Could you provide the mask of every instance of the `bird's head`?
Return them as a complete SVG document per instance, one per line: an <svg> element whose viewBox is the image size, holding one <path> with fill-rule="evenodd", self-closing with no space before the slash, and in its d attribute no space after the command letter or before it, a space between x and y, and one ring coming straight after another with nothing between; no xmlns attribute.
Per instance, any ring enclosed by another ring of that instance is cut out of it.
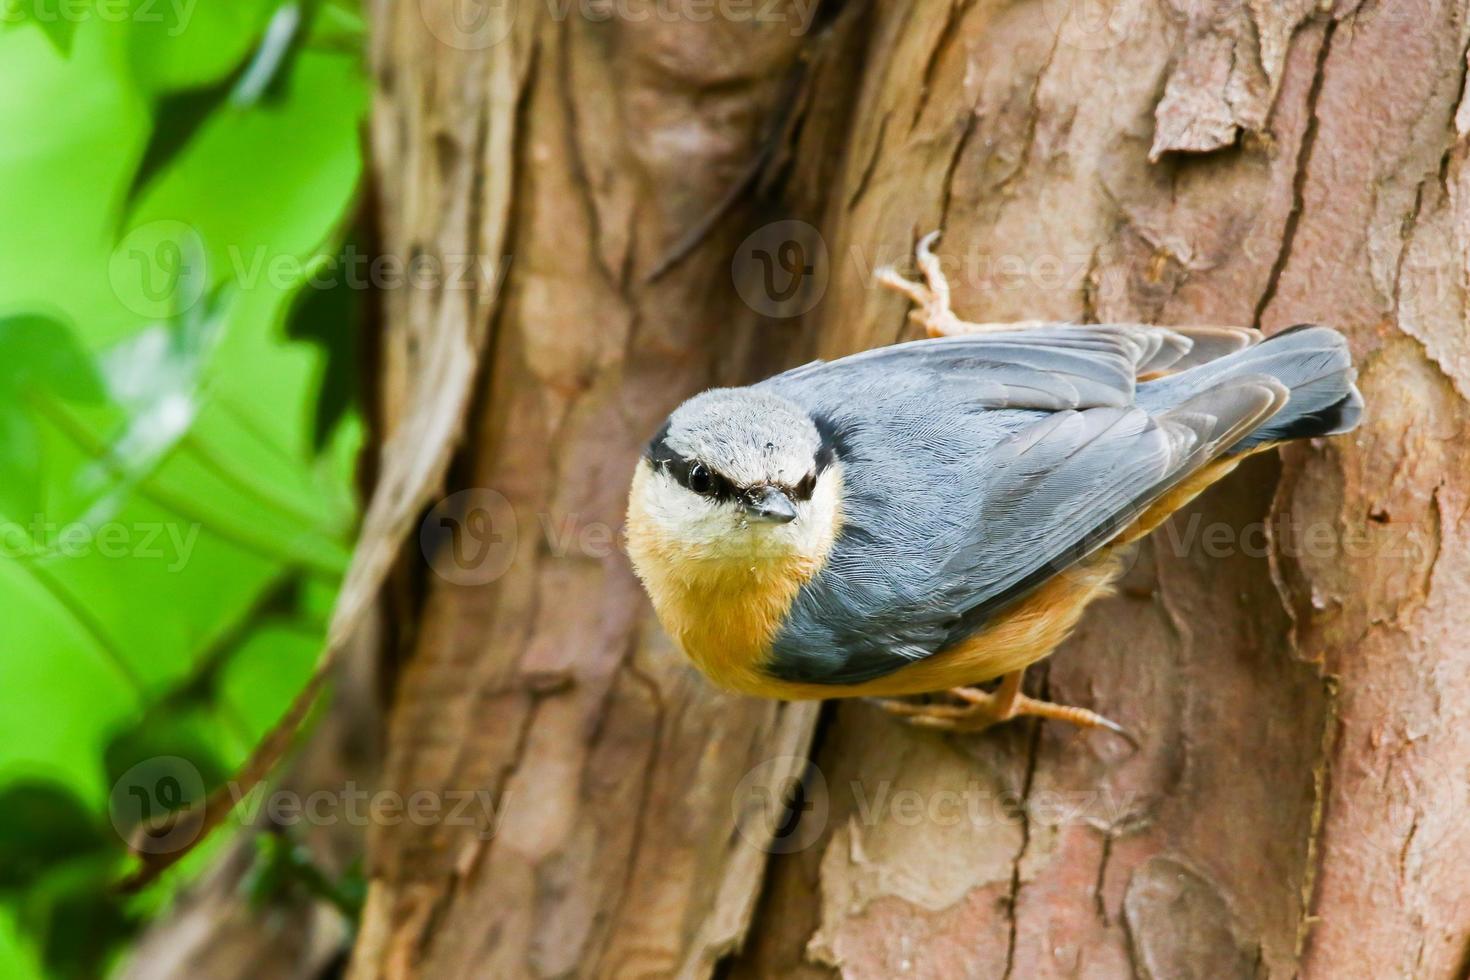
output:
<svg viewBox="0 0 1470 980"><path fill-rule="evenodd" d="M779 395L751 388L710 390L682 404L648 445L635 478L630 509L630 534L668 559L696 562L757 562L761 559L826 556L839 520L840 471L834 445L804 409Z"/></svg>

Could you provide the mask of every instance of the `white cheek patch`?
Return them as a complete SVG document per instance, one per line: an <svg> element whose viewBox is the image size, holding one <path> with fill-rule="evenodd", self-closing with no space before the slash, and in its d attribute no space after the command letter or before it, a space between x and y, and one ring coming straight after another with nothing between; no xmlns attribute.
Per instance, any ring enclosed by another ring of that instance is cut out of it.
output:
<svg viewBox="0 0 1470 980"><path fill-rule="evenodd" d="M734 505L722 504L696 494L681 486L665 473L656 473L650 484L648 514L667 538L677 541L692 553L705 553L717 549L722 541L730 536L736 525Z"/></svg>

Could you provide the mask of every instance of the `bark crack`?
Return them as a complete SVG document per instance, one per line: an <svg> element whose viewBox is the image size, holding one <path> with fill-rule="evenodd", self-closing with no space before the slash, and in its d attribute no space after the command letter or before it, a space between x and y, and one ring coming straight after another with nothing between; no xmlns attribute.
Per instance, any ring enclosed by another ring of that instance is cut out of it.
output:
<svg viewBox="0 0 1470 980"><path fill-rule="evenodd" d="M779 855L768 851L761 862L759 872L754 882L754 892L749 903L749 913L733 946L720 954L711 968L710 980L717 980L734 975L746 950L745 944L753 924L780 912L770 905L772 898L772 882L780 863L794 861L794 855ZM829 701L818 707L810 741L804 753L806 761L802 776L818 767L818 762L835 721L835 708ZM810 955L809 946L816 933L807 933L803 941L800 962L804 967L830 969ZM782 820L794 818L799 823L804 814L788 807ZM795 710L795 705L788 703L779 708L780 712ZM787 829L787 833L796 832L794 824Z"/></svg>
<svg viewBox="0 0 1470 980"><path fill-rule="evenodd" d="M430 951L443 916L452 906L460 887L470 875L456 872L448 875L434 888L429 906L421 915L409 916L402 920L408 927L417 929L417 935L410 937L400 937L398 941L406 939L413 952L413 966L422 963ZM492 798L504 802L506 788L513 775L520 769L529 740L529 733L534 725L541 698L532 694L530 705L521 719L511 757L498 773ZM480 865L488 852L494 848L495 841L493 837L483 845L474 866Z"/></svg>
<svg viewBox="0 0 1470 980"><path fill-rule="evenodd" d="M581 121L575 98L571 66L572 59L569 18L558 26L558 97L565 119L565 134L572 181L576 188L588 220L590 232L588 245L596 268L602 273L606 281L621 293L623 288L620 275L606 264L603 247L605 234L599 209L581 143Z"/></svg>
<svg viewBox="0 0 1470 980"><path fill-rule="evenodd" d="M789 70L782 94L776 101L766 130L745 167L718 200L662 254L644 280L647 285L656 282L690 256L711 234L721 221L753 190L768 190L775 177L769 172L779 159L781 151L803 124L812 96L806 62L798 61Z"/></svg>
<svg viewBox="0 0 1470 980"><path fill-rule="evenodd" d="M1336 745L1339 720L1338 685L1335 678L1329 675L1323 678L1324 688L1325 712L1317 763L1313 770L1313 787L1314 799L1308 834L1306 859L1302 877L1301 916L1298 922L1295 949L1295 959L1304 964L1313 925L1319 920L1315 913L1316 895L1328 797L1331 786L1331 761Z"/></svg>
<svg viewBox="0 0 1470 980"><path fill-rule="evenodd" d="M865 194L875 173L886 135L886 130L892 114L891 110L885 112L880 120L871 152L858 178L857 184L849 198L846 206L848 211L852 211Z"/></svg>
<svg viewBox="0 0 1470 980"><path fill-rule="evenodd" d="M1081 312L1079 322L1085 324L1095 324L1099 322L1099 316L1097 308L1097 295L1098 283L1096 277L1098 272L1099 246L1094 245L1090 253L1086 270L1083 277L1080 290Z"/></svg>
<svg viewBox="0 0 1470 980"><path fill-rule="evenodd" d="M960 162L978 124L978 119L973 105L967 113L965 126L947 163L942 182L942 188L939 227L941 232L947 224L948 215L952 199L952 184Z"/></svg>
<svg viewBox="0 0 1470 980"><path fill-rule="evenodd" d="M1022 864L1028 852L1031 838L1031 825L1029 809L1030 799L1040 752L1042 727L1040 721L1032 721L1028 743L1025 775L1022 788L1020 812L1021 824L1021 843L1012 862L1011 876L1005 905L1008 922L1008 931L1006 961L1001 980L1010 980L1014 971L1019 929L1019 919L1017 907L1022 886ZM1051 699L1043 682L1043 699Z"/></svg>
<svg viewBox="0 0 1470 980"><path fill-rule="evenodd" d="M1036 135L1040 120L1041 110L1038 100L1040 89L1052 66L1061 43L1062 31L1060 27L1045 58L1035 74L1027 101L1029 106L1024 136L1020 140L1020 151L1016 164L1008 174L995 185L994 193L999 194L1008 189L1018 176L1029 172Z"/></svg>
<svg viewBox="0 0 1470 980"><path fill-rule="evenodd" d="M1450 169L1460 145L1460 140L1456 121L1459 114L1459 99L1455 111L1451 113L1447 128L1448 147L1441 156L1435 173L1426 175L1417 185L1413 205L1401 224L1400 237L1402 242L1395 269L1391 301L1395 324L1401 324L1402 282L1414 236L1424 205L1425 192L1432 180L1437 181L1437 185L1446 200L1452 200L1454 196L1449 184ZM1401 328L1400 333L1413 339L1425 357L1462 399L1470 399L1470 392L1464 389L1461 381L1431 349L1426 341L1412 332ZM1470 77L1470 42L1466 43L1458 60L1458 75L1455 89L1463 95L1467 81Z"/></svg>
<svg viewBox="0 0 1470 980"><path fill-rule="evenodd" d="M487 157L490 143L490 110L483 105L475 121L475 131L471 144L474 149L476 163L471 166L469 197L467 208L467 219L463 241L467 254L476 255L482 252L480 245L481 230L485 227L483 214L486 180L484 167L479 163ZM481 315L480 300L484 290L489 290L488 302L494 304L499 284L482 282L481 262L470 262L469 275L478 287L472 293L470 321L472 325Z"/></svg>
<svg viewBox="0 0 1470 980"><path fill-rule="evenodd" d="M1416 187L1413 205L1401 224L1400 236L1402 243L1396 266L1392 294L1392 302L1396 320L1401 307L1402 291L1402 278L1412 244L1413 230L1417 225L1422 211L1424 196L1430 179L1427 175ZM1452 151L1447 151L1441 161L1441 174L1446 165Z"/></svg>
<svg viewBox="0 0 1470 980"><path fill-rule="evenodd" d="M1320 123L1317 109L1325 78L1325 71L1338 21L1329 18L1325 27L1306 101L1308 117L1299 148L1292 183L1292 203L1283 228L1281 246L1268 273L1266 285L1255 307L1252 323L1255 329L1261 330L1263 317L1274 298L1293 249L1304 205L1304 193Z"/></svg>
<svg viewBox="0 0 1470 980"><path fill-rule="evenodd" d="M1105 894L1106 876L1111 856L1113 837L1111 833L1104 833L1102 840L1102 848L1094 888L1094 898L1096 914L1104 927L1110 927L1112 923L1106 907Z"/></svg>
<svg viewBox="0 0 1470 980"><path fill-rule="evenodd" d="M912 116L908 131L912 132L928 106L932 90L932 84L938 63L943 53L947 51L955 39L957 23L973 4L973 0L960 0L951 3L946 15L946 19L929 51L921 76L919 99Z"/></svg>

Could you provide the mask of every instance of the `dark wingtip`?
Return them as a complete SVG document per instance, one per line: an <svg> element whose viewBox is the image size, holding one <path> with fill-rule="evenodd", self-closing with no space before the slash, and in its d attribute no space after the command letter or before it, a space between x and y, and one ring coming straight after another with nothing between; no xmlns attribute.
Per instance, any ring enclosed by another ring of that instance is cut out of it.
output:
<svg viewBox="0 0 1470 980"><path fill-rule="evenodd" d="M1360 423L1366 406L1359 390L1353 385L1347 395L1322 413L1324 425L1329 427L1321 435L1334 435L1348 432L1356 428Z"/></svg>
<svg viewBox="0 0 1470 980"><path fill-rule="evenodd" d="M1274 440L1313 438L1342 434L1353 430L1360 423L1364 409L1363 397L1353 383L1356 377L1347 340L1339 330L1322 324L1300 323L1267 337L1260 347L1267 350L1281 349L1283 357L1289 356L1288 352L1314 350L1329 357L1337 370L1301 381L1284 374L1280 376L1291 385L1294 399L1304 389L1319 388L1335 379L1340 391L1344 387L1347 391L1330 404L1294 416L1292 404L1288 405L1279 421L1271 426L1270 437ZM1303 338L1304 333L1317 335ZM1289 338L1295 338L1292 342L1282 343Z"/></svg>
<svg viewBox="0 0 1470 980"><path fill-rule="evenodd" d="M1290 424L1279 432L1279 439L1304 439L1330 436L1346 433L1356 428L1360 422L1365 403L1356 387L1352 387L1347 395L1327 407L1291 420Z"/></svg>

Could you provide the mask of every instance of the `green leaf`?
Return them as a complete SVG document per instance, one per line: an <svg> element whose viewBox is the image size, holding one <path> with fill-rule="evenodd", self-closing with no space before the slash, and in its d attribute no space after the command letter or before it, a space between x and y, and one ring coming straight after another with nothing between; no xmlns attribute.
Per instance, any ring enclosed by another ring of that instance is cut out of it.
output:
<svg viewBox="0 0 1470 980"><path fill-rule="evenodd" d="M35 882L25 896L21 908L21 923L26 930L39 938L43 962L51 977L99 977L104 975L114 948L134 935L139 924L118 895L98 886L99 877L114 863L104 855L87 859L76 859L58 866Z"/></svg>
<svg viewBox="0 0 1470 980"><path fill-rule="evenodd" d="M366 50L367 26L363 16L362 6L349 0L330 0L322 5L313 23L312 38L313 44L328 49L357 53Z"/></svg>
<svg viewBox="0 0 1470 980"><path fill-rule="evenodd" d="M176 0L127 0L131 16L125 36L124 52L133 83L150 95L202 87L236 71L250 56L272 12L279 6L282 0L233 0L227 3L183 2Z"/></svg>
<svg viewBox="0 0 1470 980"><path fill-rule="evenodd" d="M37 951L24 937L16 920L14 909L0 903L0 975L11 980L44 980Z"/></svg>
<svg viewBox="0 0 1470 980"><path fill-rule="evenodd" d="M103 397L103 389L93 360L79 345L71 329L55 318L29 313L0 318L0 390L8 397L14 397L29 387L39 388L69 400L94 403Z"/></svg>
<svg viewBox="0 0 1470 980"><path fill-rule="evenodd" d="M333 433L357 403L360 370L358 332L351 325L360 322L360 291L351 288L345 275L331 276L328 286L321 288L310 282L299 292L287 318L286 333L291 339L312 344L321 350L324 363L313 417L312 446L318 453L327 445ZM354 258L363 254L353 241L337 255L335 269L344 270Z"/></svg>
<svg viewBox="0 0 1470 980"><path fill-rule="evenodd" d="M53 977L92 977L104 975L106 965L113 955L113 949L132 939L140 924L126 912L117 896L96 887L95 878L90 875L73 883L73 888L55 895L50 908L42 951L44 963Z"/></svg>
<svg viewBox="0 0 1470 980"><path fill-rule="evenodd" d="M157 176L170 164L211 117L225 102L244 70L243 64L224 79L199 88L169 94L161 97L156 105L152 132L127 193L127 207L133 205Z"/></svg>
<svg viewBox="0 0 1470 980"><path fill-rule="evenodd" d="M58 0L52 0L48 3L41 0L0 0L0 24L31 24L38 28L48 39L57 52L63 56L70 55L77 27L92 14L89 4L76 0L63 4Z"/></svg>
<svg viewBox="0 0 1470 980"><path fill-rule="evenodd" d="M0 401L0 514L24 521L39 510L42 502L40 437L35 423L20 405Z"/></svg>
<svg viewBox="0 0 1470 980"><path fill-rule="evenodd" d="M102 387L91 357L79 347L70 329L56 319L38 314L24 314L0 318L0 513L18 519L27 519L42 509L42 438L26 398L38 392L77 402L94 403L102 399Z"/></svg>
<svg viewBox="0 0 1470 980"><path fill-rule="evenodd" d="M202 86L165 95L158 101L152 135L135 173L127 195L127 204L130 209L162 170L169 166L204 126L220 112L228 109L243 111L255 105L291 67L303 33L303 9L300 4L288 3L278 9L269 22L255 50L222 78Z"/></svg>
<svg viewBox="0 0 1470 980"><path fill-rule="evenodd" d="M204 787L221 785L230 773L230 768L220 757L215 747L222 741L217 730L221 722L207 705L197 703L181 711L163 704L120 731L110 740L103 754L108 782L114 784L133 767L150 760L167 757L182 759L197 770Z"/></svg>
<svg viewBox="0 0 1470 980"><path fill-rule="evenodd" d="M0 890L25 886L37 878L47 867L87 853L103 850L111 843L94 814L67 788L57 783L41 780L23 780L0 789Z"/></svg>

